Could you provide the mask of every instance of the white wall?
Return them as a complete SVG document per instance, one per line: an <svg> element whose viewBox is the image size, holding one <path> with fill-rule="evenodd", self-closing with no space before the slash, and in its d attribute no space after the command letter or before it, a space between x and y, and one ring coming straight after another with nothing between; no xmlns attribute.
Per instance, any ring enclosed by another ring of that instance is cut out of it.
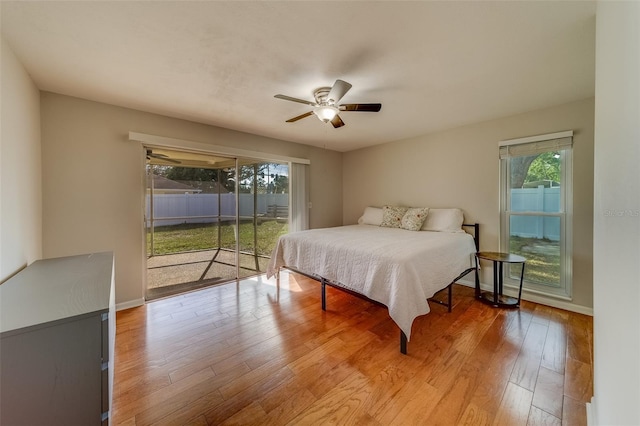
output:
<svg viewBox="0 0 640 426"><path fill-rule="evenodd" d="M479 222L482 250L489 251L499 250L499 173L498 142L502 140L569 130L574 130L573 168L574 172L573 263L573 310L589 312L592 306L592 271L593 169L593 139L594 99L587 99L568 104L463 127L447 131L345 153L343 160L344 173L344 224L354 223L367 205L400 204L410 206L441 207L459 207L463 209L467 223ZM483 283L492 282L492 265L487 265L482 274ZM559 306L566 306L564 301L542 298L545 302Z"/></svg>
<svg viewBox="0 0 640 426"><path fill-rule="evenodd" d="M4 40L0 40L0 75L1 79L0 98L0 121L1 125L0 140L0 283L25 266L42 257L42 247L41 162L39 92L25 70Z"/></svg>
<svg viewBox="0 0 640 426"><path fill-rule="evenodd" d="M600 1L597 6L596 37L595 170L594 243L594 393L592 417L597 425L640 425L640 125L640 2L616 2Z"/></svg>
<svg viewBox="0 0 640 426"><path fill-rule="evenodd" d="M335 226L342 223L342 153L258 136L56 94L43 92L41 96L43 172L43 248L45 258L108 250L115 251L116 275L116 301L121 307L140 302L143 297L143 276L145 269L145 255L143 235L144 183L144 155L140 143L127 140L129 131L299 158L310 159L310 196L313 206L310 212L310 225L314 227Z"/></svg>

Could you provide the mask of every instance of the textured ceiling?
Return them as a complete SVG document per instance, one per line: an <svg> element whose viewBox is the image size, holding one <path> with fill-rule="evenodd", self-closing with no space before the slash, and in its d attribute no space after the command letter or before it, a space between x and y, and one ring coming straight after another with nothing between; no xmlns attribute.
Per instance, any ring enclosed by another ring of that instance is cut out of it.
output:
<svg viewBox="0 0 640 426"><path fill-rule="evenodd" d="M345 151L583 99L594 95L595 55L595 3L578 1L466 2L270 2L229 1L203 2L134 2L120 1L98 2L1 2L2 34L40 89L340 151ZM284 121L309 110L309 106L273 98L278 93L313 101L313 89L331 85L338 77L354 85L342 101L346 103L381 102L381 112L342 112L345 127L336 129L312 116L292 124Z"/></svg>

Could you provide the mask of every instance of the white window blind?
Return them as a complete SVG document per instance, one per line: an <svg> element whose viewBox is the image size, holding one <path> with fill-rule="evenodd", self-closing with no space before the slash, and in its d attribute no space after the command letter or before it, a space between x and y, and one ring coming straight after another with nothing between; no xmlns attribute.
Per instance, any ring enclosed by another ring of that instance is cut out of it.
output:
<svg viewBox="0 0 640 426"><path fill-rule="evenodd" d="M504 159L514 157L534 155L550 151L560 151L572 148L573 139L572 136L572 131L568 132L563 132L559 134L544 135L531 138L524 138L501 142L499 148L499 153L500 159Z"/></svg>

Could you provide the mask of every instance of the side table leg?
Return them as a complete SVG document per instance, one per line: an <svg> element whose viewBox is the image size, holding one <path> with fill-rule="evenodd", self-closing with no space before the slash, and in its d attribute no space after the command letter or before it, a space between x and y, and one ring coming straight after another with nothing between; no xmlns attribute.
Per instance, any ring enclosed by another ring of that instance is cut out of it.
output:
<svg viewBox="0 0 640 426"><path fill-rule="evenodd" d="M502 296L503 294L503 281L504 277L503 270L503 262L499 262L499 273L498 278L499 286L498 290L500 295Z"/></svg>
<svg viewBox="0 0 640 426"><path fill-rule="evenodd" d="M480 286L479 273L479 260L476 254L475 259L475 263L476 261L475 268L475 296L478 300L481 296Z"/></svg>
<svg viewBox="0 0 640 426"><path fill-rule="evenodd" d="M494 303L497 307L498 303L498 263L497 261L493 261L493 265L494 285L494 291L493 293Z"/></svg>
<svg viewBox="0 0 640 426"><path fill-rule="evenodd" d="M522 268L521 273L519 290L518 297L518 307L520 306L522 289L523 287L523 279L525 266L525 262L522 263Z"/></svg>

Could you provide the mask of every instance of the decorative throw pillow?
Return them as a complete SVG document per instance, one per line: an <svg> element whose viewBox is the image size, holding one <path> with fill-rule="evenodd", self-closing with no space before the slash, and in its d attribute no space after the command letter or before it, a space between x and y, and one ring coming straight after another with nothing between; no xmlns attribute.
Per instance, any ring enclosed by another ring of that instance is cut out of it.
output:
<svg viewBox="0 0 640 426"><path fill-rule="evenodd" d="M386 205L383 208L383 218L382 222L380 226L385 227L400 228L402 219L408 209L407 207L390 206Z"/></svg>
<svg viewBox="0 0 640 426"><path fill-rule="evenodd" d="M447 232L466 232L462 229L462 225L464 218L462 210L455 208L430 208L427 218L422 226L422 230L428 231Z"/></svg>
<svg viewBox="0 0 640 426"><path fill-rule="evenodd" d="M419 231L428 215L429 209L427 208L409 208L402 218L401 223L401 228L408 230L415 231Z"/></svg>
<svg viewBox="0 0 640 426"><path fill-rule="evenodd" d="M369 206L365 208L363 215L358 221L359 224L364 224L371 225L380 226L383 220L383 208Z"/></svg>

